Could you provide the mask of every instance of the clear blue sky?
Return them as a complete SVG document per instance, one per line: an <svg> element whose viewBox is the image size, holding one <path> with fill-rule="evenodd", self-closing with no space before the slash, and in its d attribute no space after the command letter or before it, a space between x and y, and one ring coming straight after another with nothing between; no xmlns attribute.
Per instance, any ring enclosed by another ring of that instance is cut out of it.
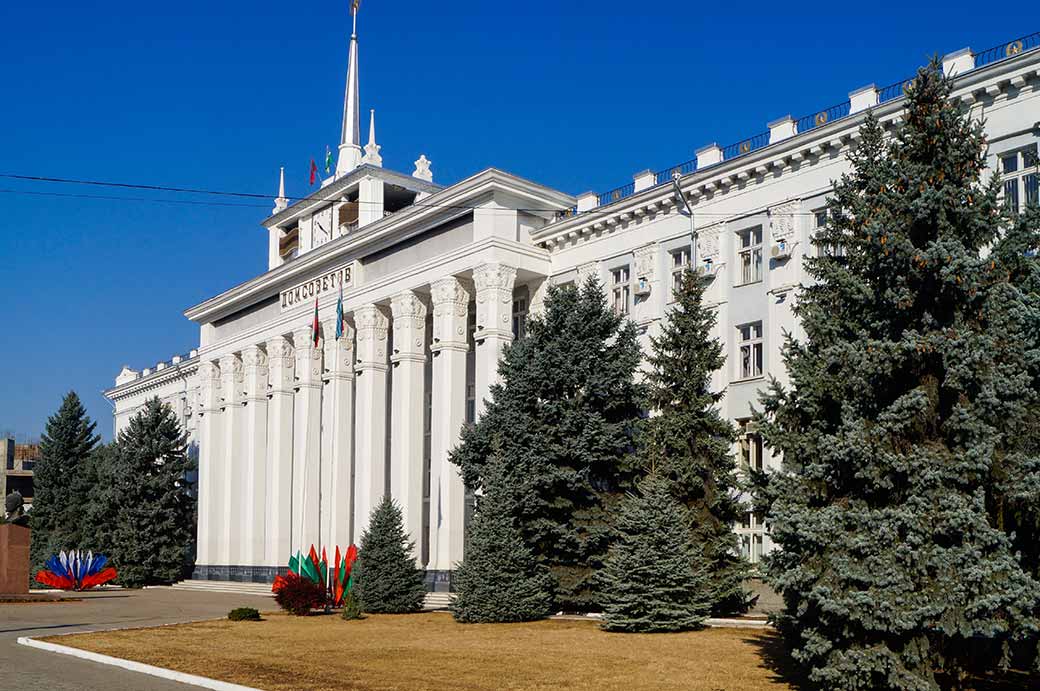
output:
<svg viewBox="0 0 1040 691"><path fill-rule="evenodd" d="M1013 12L986 11L978 2L764 3L666 1L650 2L531 0L527 2L364 0L359 21L362 109L374 107L385 166L409 172L420 152L432 159L436 182L449 183L492 165L572 193L624 185L639 169L664 167L693 157L694 150L715 140L725 145L764 130L767 122L788 113L803 115L845 100L849 91L872 81L882 86L911 75L930 55L969 46L979 50L1040 29L1040 7L1020 2ZM4 2L0 10L0 172L274 193L278 166L286 165L289 195L307 192L307 162L337 143L349 30L347 0L147 3L54 1L47 3ZM138 369L197 345L198 330L182 316L183 309L266 270L266 235L258 225L271 207L188 205L2 194L0 224L0 432L37 435L67 389L78 391L106 438L111 436L111 408L101 395L125 362ZM136 193L0 180L0 189L131 196Z"/></svg>

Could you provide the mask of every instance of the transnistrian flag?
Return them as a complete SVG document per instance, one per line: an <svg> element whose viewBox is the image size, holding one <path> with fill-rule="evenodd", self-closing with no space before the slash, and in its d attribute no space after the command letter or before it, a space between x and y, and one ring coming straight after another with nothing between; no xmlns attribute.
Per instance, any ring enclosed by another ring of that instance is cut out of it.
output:
<svg viewBox="0 0 1040 691"><path fill-rule="evenodd" d="M312 326L312 335L314 348L317 348L319 343L319 327L318 304L318 299L316 297L314 314Z"/></svg>
<svg viewBox="0 0 1040 691"><path fill-rule="evenodd" d="M333 160L331 149L328 145L326 148L325 166L325 170L326 174L331 173Z"/></svg>
<svg viewBox="0 0 1040 691"><path fill-rule="evenodd" d="M336 311L336 330L335 337L338 341L343 335L344 331L344 319L343 300L342 277L340 280L339 293Z"/></svg>
<svg viewBox="0 0 1040 691"><path fill-rule="evenodd" d="M310 166L310 177L309 184L313 185L315 182L318 169L314 160L315 159L311 159Z"/></svg>

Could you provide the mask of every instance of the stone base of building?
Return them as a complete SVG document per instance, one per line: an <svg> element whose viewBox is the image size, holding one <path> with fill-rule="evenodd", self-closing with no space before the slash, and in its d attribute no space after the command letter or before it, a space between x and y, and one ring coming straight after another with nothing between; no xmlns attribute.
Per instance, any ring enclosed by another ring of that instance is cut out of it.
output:
<svg viewBox="0 0 1040 691"><path fill-rule="evenodd" d="M288 567L257 566L220 565L196 565L192 574L192 580L227 581L249 583L272 583L277 575L287 573Z"/></svg>
<svg viewBox="0 0 1040 691"><path fill-rule="evenodd" d="M455 572L448 570L426 570L426 586L428 592L454 592L453 573Z"/></svg>
<svg viewBox="0 0 1040 691"><path fill-rule="evenodd" d="M195 565L191 576L192 580L255 583L272 583L277 575L288 573L288 567L220 565ZM453 576L454 572L449 570L429 570L424 573L427 592L445 593L454 591Z"/></svg>

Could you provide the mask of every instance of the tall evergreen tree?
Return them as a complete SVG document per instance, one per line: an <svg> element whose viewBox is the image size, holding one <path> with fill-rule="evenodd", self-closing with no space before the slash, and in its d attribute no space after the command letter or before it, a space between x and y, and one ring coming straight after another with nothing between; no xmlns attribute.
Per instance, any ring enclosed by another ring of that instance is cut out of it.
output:
<svg viewBox="0 0 1040 691"><path fill-rule="evenodd" d="M487 489L481 497L467 531L464 561L457 566L454 581L456 596L451 611L457 620L464 623L485 623L530 621L545 618L550 613L553 602L553 579L547 567L537 561L516 524L516 511L509 505L510 495L501 484L501 461L493 461L485 469L489 476L499 480L489 480Z"/></svg>
<svg viewBox="0 0 1040 691"><path fill-rule="evenodd" d="M817 241L844 247L844 256L807 260L808 271L817 283L802 289L797 310L808 340L787 342L784 357L792 380L789 388L774 384L764 399L763 431L769 445L783 453L785 470L770 479L765 495L773 538L781 548L769 558L769 576L786 601L778 625L815 682L828 689L908 689L964 688L973 665L996 669L1007 642L1035 635L1040 584L1025 569L1001 523L995 495L1002 486L1038 487L1037 459L1015 465L1003 463L1015 434L1035 435L1035 420L1026 420L1036 399L1037 305L1013 279L1006 262L1021 259L1024 246L1012 251L1001 242L1011 222L998 201L998 184L982 184L985 148L981 127L950 101L950 84L933 61L910 85L904 124L888 139L873 118L862 129L862 141L850 155L852 170L836 184L827 226Z"/></svg>
<svg viewBox="0 0 1040 691"><path fill-rule="evenodd" d="M353 589L363 611L369 613L405 613L418 611L422 605L426 592L424 571L417 566L414 556L414 543L409 540L404 528L401 509L389 496L385 496L371 514L368 527L362 533L357 561L354 568L355 581Z"/></svg>
<svg viewBox="0 0 1040 691"><path fill-rule="evenodd" d="M632 453L634 429L642 413L640 387L633 378L641 356L633 323L610 310L598 281L591 277L584 286L553 286L547 293L544 315L529 319L526 335L507 348L499 365L500 382L494 385L484 414L476 425L463 431L462 441L451 456L470 489L485 489L488 478L486 467L493 456L501 461L516 523L538 560L550 568L556 580L557 607L582 611L599 606L592 575L601 567L611 540L610 508L631 486L634 475Z"/></svg>
<svg viewBox="0 0 1040 691"><path fill-rule="evenodd" d="M186 437L173 411L156 397L148 401L120 435L115 456L109 469L107 487L109 506L115 506L109 546L113 562L119 572L119 582L131 587L176 581L183 576L194 529L194 499L186 476L195 466L186 453Z"/></svg>
<svg viewBox="0 0 1040 691"><path fill-rule="evenodd" d="M737 539L732 527L746 509L738 498L740 489L734 459L730 452L735 436L732 425L721 416L717 406L724 393L711 391L711 376L726 363L721 344L710 335L716 321L715 313L702 302L707 281L688 270L683 275L675 297L675 305L668 313L661 334L653 339L646 379L649 407L657 413L646 421L642 438L644 462L671 483L672 494L690 510L692 521L691 539L706 560L710 598L714 613L732 612L743 608L746 598L742 585L746 575L746 563L739 557Z"/></svg>
<svg viewBox="0 0 1040 691"><path fill-rule="evenodd" d="M1007 445L994 470L995 483L988 501L994 512L996 524L1013 537L1014 549L1021 554L1023 566L1040 582L1040 485L1034 481L1040 478L1040 434L1036 433L1037 422L1040 418L1040 339L1035 339L1030 345L1032 352L1027 354L1028 374L1032 382L1030 389L1036 395L1018 410L1020 414L1005 420L1004 435ZM1009 333L1040 333L1040 260L1037 253L1040 242L1040 207L1033 204L1011 223L1007 233L1002 236L994 247L992 255L995 261L1007 271L1008 280L1022 292L1009 302L1007 312L1015 323L1008 329ZM1023 482L1027 478L1035 478L1033 483Z"/></svg>
<svg viewBox="0 0 1040 691"><path fill-rule="evenodd" d="M662 632L695 629L703 625L711 606L711 586L708 576L709 562L690 541L690 514L673 496L673 482L654 471L639 483L638 493L628 496L621 504L618 525L618 539L612 546L600 579L603 583L604 612L603 629L624 632Z"/></svg>
<svg viewBox="0 0 1040 691"><path fill-rule="evenodd" d="M58 411L48 419L41 441L41 456L34 469L34 498L30 524L32 529L31 552L32 572L39 570L49 556L63 550L79 548L83 540L84 515L91 498L82 478L83 469L100 437L94 433L96 424L90 420L77 394L70 391L64 398Z"/></svg>

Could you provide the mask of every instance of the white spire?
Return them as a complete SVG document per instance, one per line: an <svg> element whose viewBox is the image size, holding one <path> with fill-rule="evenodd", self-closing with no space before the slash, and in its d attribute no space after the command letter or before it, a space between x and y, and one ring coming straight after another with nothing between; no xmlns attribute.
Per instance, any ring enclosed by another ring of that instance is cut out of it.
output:
<svg viewBox="0 0 1040 691"><path fill-rule="evenodd" d="M358 49L356 29L356 21L360 0L352 0L351 9L353 20L353 27L350 43L348 67L340 145L335 174L337 178L352 171L360 164L362 156L360 142L358 73Z"/></svg>
<svg viewBox="0 0 1040 691"><path fill-rule="evenodd" d="M368 144L364 147L365 155L362 159L362 163L370 164L376 166L382 167L382 158L379 153L381 148L376 142L374 108L370 112L370 124Z"/></svg>
<svg viewBox="0 0 1040 691"><path fill-rule="evenodd" d="M285 209L288 205L288 201L285 195L284 166L280 170L279 189L278 196L275 200L275 205L272 214L275 214Z"/></svg>

